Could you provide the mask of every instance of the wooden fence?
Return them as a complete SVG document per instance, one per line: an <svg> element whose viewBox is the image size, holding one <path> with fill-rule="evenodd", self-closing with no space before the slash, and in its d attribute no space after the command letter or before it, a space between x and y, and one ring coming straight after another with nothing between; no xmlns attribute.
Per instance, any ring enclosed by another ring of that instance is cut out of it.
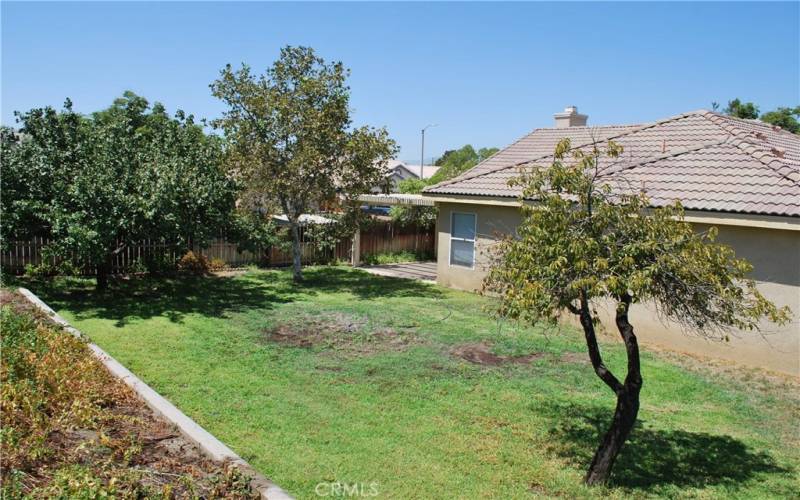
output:
<svg viewBox="0 0 800 500"><path fill-rule="evenodd" d="M414 226L399 227L391 223L378 223L361 231L360 250L361 255L407 251L421 255L433 256L435 252L435 234L433 228L425 229Z"/></svg>
<svg viewBox="0 0 800 500"><path fill-rule="evenodd" d="M434 242L433 229L421 230L417 228L399 228L389 221L379 221L361 233L361 254L406 251L429 254L433 252ZM239 251L236 244L221 237L210 241L205 249L192 244L192 250L210 259L217 258L222 260L230 267L240 267L248 265L283 266L291 264L292 260L290 245L277 245L254 251ZM112 273L125 273L141 268L143 264L154 259L160 259L167 262L176 262L184 253L164 241L144 240L123 248L112 261ZM37 237L27 241L12 241L0 255L0 262L4 271L13 274L22 274L28 264L37 265L44 263L42 251L49 243L49 239ZM314 242L306 239L305 231L301 231L302 260L304 264L324 263L337 260L351 261L352 238L344 238L332 248L322 248ZM49 264L57 265L56 258L49 258ZM93 273L93 269L83 269L88 275Z"/></svg>

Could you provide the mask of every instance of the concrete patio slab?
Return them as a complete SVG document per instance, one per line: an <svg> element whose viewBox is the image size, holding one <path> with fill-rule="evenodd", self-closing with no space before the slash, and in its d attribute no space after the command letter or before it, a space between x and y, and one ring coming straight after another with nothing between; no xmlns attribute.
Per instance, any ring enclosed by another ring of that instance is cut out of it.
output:
<svg viewBox="0 0 800 500"><path fill-rule="evenodd" d="M436 283L436 273L437 263L434 261L426 262L414 262L391 264L378 265L360 266L359 268L369 273L382 276L420 280L421 281L431 283Z"/></svg>

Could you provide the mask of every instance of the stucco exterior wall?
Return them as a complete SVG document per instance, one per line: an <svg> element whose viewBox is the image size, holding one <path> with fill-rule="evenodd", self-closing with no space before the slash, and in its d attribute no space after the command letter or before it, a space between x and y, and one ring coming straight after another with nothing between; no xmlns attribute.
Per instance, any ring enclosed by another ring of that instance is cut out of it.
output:
<svg viewBox="0 0 800 500"><path fill-rule="evenodd" d="M739 257L745 258L755 266L752 276L757 282L762 293L779 306L789 306L795 316L789 325L781 327L768 323L762 324L762 332L733 332L729 342L713 342L683 331L675 324L663 323L649 306L637 305L632 308L631 317L641 343L659 345L670 349L723 359L800 376L800 231L732 226L717 226L719 230L718 242L730 245ZM453 203L437 203L440 209L437 223L438 239L437 280L441 285L469 291L479 290L488 267L486 251L496 240L496 233L512 234L520 221L519 209L515 207ZM449 265L451 213L455 212L476 214L476 260L474 269ZM614 332L613 307L599 307L604 329ZM697 230L706 230L708 225L696 224Z"/></svg>

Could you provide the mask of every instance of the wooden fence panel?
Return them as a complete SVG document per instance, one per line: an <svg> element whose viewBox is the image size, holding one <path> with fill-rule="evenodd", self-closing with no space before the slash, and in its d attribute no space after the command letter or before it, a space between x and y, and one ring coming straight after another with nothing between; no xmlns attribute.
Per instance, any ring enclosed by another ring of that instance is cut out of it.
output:
<svg viewBox="0 0 800 500"><path fill-rule="evenodd" d="M415 227L397 227L389 221L379 221L361 232L360 255L406 251L434 254L435 238L433 229L422 230ZM191 245L192 250L210 259L219 258L232 267L251 265L287 266L292 264L291 245L272 246L256 252L238 250L237 245L221 236L210 241L206 248L201 248L197 245ZM183 255L174 246L163 241L145 239L122 249L112 260L112 273L124 273L136 270L146 260L161 256L175 262ZM10 241L6 250L0 253L0 265L4 271L14 274L23 274L27 264L38 265L43 262L42 250L51 242L45 238L36 237L26 241ZM305 231L301 231L302 260L304 264L323 263L336 260L350 262L353 239L345 237L332 248L323 248L307 239ZM48 264L57 265L57 259L50 258ZM87 268L82 271L90 275L95 271Z"/></svg>

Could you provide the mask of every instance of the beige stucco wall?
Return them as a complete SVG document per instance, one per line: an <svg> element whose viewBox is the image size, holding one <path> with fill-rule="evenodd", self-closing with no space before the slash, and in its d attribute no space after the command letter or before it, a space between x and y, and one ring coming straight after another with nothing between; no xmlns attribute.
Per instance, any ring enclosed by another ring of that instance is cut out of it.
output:
<svg viewBox="0 0 800 500"><path fill-rule="evenodd" d="M755 266L752 276L758 282L761 293L780 306L788 305L795 315L790 325L781 327L768 323L763 323L761 334L754 332L733 332L729 342L713 342L680 330L675 324L663 324L649 306L634 306L630 315L642 344L654 344L671 349L723 359L800 376L800 231L734 226L718 226L719 232L718 242L730 245L739 257L745 258ZM488 267L486 251L496 240L496 233L512 234L520 220L519 209L515 207L453 203L439 203L437 280L444 286L473 291L479 289ZM475 270L449 265L450 240L449 236L452 211L476 214L477 233ZM601 308L602 321L607 329L614 328L609 313L613 308ZM697 230L705 230L709 226L696 223Z"/></svg>

